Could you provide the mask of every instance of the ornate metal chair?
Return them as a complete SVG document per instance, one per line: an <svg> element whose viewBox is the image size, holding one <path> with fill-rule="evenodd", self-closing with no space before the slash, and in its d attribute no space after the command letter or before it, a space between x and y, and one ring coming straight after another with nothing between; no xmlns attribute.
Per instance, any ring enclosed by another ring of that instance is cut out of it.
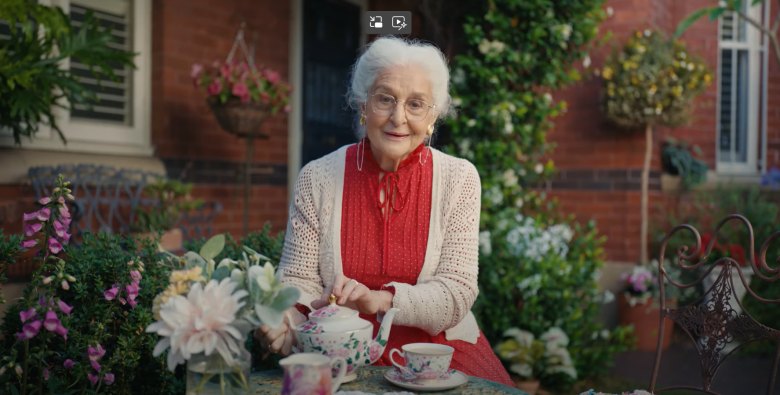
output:
<svg viewBox="0 0 780 395"><path fill-rule="evenodd" d="M713 379L724 360L745 344L761 340L769 340L775 343L775 353L767 385L767 394L773 394L780 357L780 331L762 324L752 317L744 308L735 290L735 279L738 278L746 290L745 298L750 297L761 303L780 304L780 299L765 299L754 292L739 264L732 257L722 257L707 265L718 237L713 237L702 250L701 235L691 225L679 225L672 229L662 241L659 259L660 314L658 343L649 391L655 393L670 390L693 390L698 392L715 394L712 389ZM693 341L701 364L702 387L682 386L656 388L663 349L661 345L665 336L663 323L666 318L673 320ZM719 234L721 228L728 222L735 221L745 226L749 236L749 245L745 255L747 263L754 271L754 281L776 282L780 277L780 265L771 268L765 260L770 243L780 238L780 232L775 232L763 244L755 257L753 229L748 220L739 214L726 216L715 228L715 235ZM682 289L696 287L715 270L721 270L713 284L704 290L704 296L694 303L671 307L665 293L667 286ZM666 249L669 242L677 233L687 231L695 237L696 244L694 249L688 253L688 246L684 246L674 253L669 262L665 262ZM684 282L670 276L666 265L677 266L682 270L695 274L696 281ZM733 277L734 272L739 276Z"/></svg>
<svg viewBox="0 0 780 395"><path fill-rule="evenodd" d="M32 167L28 171L28 176L31 182L37 199L50 195L53 183L59 173L64 175L72 184L71 188L76 199L71 205L72 218L71 233L77 242L84 232L112 232L127 233L136 219L136 208L155 205L155 200L143 197L143 189L150 183L165 175L133 169L120 169L112 167L88 164ZM212 220L223 208L218 202L207 202L201 209L183 214L178 224L183 230L186 239L201 238L210 235Z"/></svg>

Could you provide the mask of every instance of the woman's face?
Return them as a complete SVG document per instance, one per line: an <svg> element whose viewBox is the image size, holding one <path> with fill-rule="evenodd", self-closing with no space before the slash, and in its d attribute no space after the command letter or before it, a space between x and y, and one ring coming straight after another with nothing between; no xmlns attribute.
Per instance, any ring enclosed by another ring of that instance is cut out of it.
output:
<svg viewBox="0 0 780 395"><path fill-rule="evenodd" d="M395 171L399 163L423 142L436 118L436 110L432 108L433 100L431 84L423 68L415 64L405 66L390 66L379 73L369 93L368 99L362 110L366 118L366 135L371 144L372 153L382 169L386 171Z"/></svg>

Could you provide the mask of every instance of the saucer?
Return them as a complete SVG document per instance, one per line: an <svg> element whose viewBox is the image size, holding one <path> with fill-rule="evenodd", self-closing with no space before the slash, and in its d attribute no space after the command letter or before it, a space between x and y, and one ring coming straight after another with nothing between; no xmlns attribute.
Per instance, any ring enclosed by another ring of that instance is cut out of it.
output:
<svg viewBox="0 0 780 395"><path fill-rule="evenodd" d="M387 380L393 384L403 388L418 391L440 391L455 388L468 382L468 377L462 373L454 369L451 369L449 377L445 379L419 381L417 380L410 380L404 377L402 373L395 368L391 368L383 375Z"/></svg>

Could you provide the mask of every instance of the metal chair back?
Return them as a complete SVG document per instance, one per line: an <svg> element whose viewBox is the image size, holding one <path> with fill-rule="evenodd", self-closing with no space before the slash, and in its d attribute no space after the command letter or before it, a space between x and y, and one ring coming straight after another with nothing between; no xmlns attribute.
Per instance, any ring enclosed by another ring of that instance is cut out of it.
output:
<svg viewBox="0 0 780 395"><path fill-rule="evenodd" d="M740 284L746 289L745 298L753 298L760 303L780 304L780 299L766 299L757 294L751 287L746 271L752 269L754 282L759 281L776 282L780 276L780 265L771 268L766 261L767 252L771 243L780 237L780 232L773 233L762 245L756 257L753 229L749 221L741 215L733 214L721 220L716 227L712 239L703 247L701 236L695 227L686 224L676 226L662 240L658 262L660 301L659 333L654 365L649 390L654 393L670 390L694 390L705 393L715 394L712 388L713 379L724 361L743 345L760 340L771 340L775 346L775 353L767 385L767 394L773 394L780 357L780 332L759 322L745 310L735 290ZM700 361L702 382L700 387L684 386L656 387L663 350L661 346L665 335L663 323L665 319L670 319L687 334L694 344ZM728 222L737 222L746 228L749 241L745 255L746 265L745 269L732 257L726 256L715 259L711 257L721 229ZM718 274L713 283L703 290L703 296L697 301L684 305L673 306L666 295L667 287L674 287L680 290L700 286L712 274ZM690 232L697 243L691 251L686 245L674 252L670 258L670 262L666 262L666 248L673 237L682 232ZM685 282L670 275L671 266L676 266L680 271L694 273L695 281Z"/></svg>

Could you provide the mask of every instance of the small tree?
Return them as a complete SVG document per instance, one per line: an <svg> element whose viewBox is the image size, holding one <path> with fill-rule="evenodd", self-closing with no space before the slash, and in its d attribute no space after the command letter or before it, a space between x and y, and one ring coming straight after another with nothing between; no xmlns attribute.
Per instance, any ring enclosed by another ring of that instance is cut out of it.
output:
<svg viewBox="0 0 780 395"><path fill-rule="evenodd" d="M700 93L711 82L712 76L702 61L691 56L681 42L668 40L657 32L646 30L636 32L621 50L612 54L603 69L602 74L605 84L605 92L603 106L607 118L622 128L629 130L645 129L645 149L641 185L641 228L640 232L641 262L646 264L648 257L647 237L648 231L648 195L649 171L653 141L653 130L655 126L679 126L688 120L691 100Z"/></svg>

